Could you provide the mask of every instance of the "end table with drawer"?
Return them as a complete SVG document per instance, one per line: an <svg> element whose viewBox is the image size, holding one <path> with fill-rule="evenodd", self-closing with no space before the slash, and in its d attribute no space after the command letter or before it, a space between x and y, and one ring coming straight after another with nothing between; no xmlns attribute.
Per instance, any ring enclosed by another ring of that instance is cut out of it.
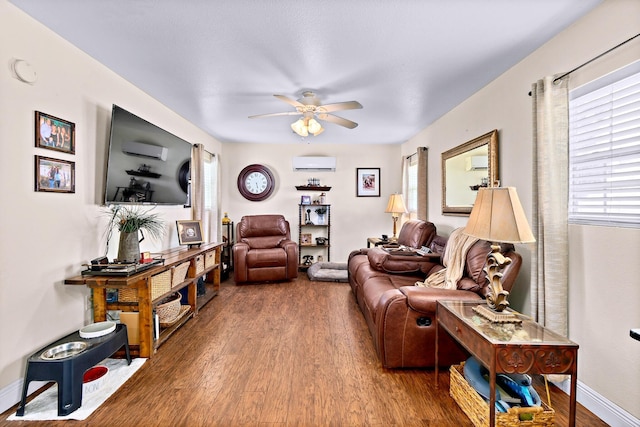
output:
<svg viewBox="0 0 640 427"><path fill-rule="evenodd" d="M479 305L486 305L485 301L437 301L437 315L435 367L436 387L438 383L438 336L440 327L447 332L489 370L490 393L489 412L490 426L495 426L495 407L496 373L566 374L571 375L569 426L575 427L576 406L577 362L578 344L540 325L523 315L515 313L521 323L493 323L478 315L473 309Z"/></svg>

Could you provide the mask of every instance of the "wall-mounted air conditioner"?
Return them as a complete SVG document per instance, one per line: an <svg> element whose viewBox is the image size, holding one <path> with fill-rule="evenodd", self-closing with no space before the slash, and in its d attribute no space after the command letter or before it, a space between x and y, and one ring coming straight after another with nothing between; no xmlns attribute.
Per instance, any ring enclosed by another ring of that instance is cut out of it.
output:
<svg viewBox="0 0 640 427"><path fill-rule="evenodd" d="M336 157L328 157L324 156L320 157L312 156L303 156L301 157L293 157L292 162L294 171L335 171L336 167Z"/></svg>
<svg viewBox="0 0 640 427"><path fill-rule="evenodd" d="M488 170L488 156L470 156L466 158L466 171L484 170Z"/></svg>
<svg viewBox="0 0 640 427"><path fill-rule="evenodd" d="M160 160L165 161L167 160L168 150L166 147L159 146L143 143L132 141L123 143L122 151L127 154L157 159Z"/></svg>

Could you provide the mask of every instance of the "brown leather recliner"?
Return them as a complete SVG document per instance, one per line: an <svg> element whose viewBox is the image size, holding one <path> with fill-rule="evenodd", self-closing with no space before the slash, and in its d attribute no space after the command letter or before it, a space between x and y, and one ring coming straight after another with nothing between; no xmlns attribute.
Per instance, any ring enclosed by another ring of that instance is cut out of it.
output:
<svg viewBox="0 0 640 427"><path fill-rule="evenodd" d="M282 215L253 215L251 216L243 216L237 226L237 243L233 246L234 268L234 275L235 283L281 281L296 278L298 273L298 245L290 237L290 225Z"/></svg>

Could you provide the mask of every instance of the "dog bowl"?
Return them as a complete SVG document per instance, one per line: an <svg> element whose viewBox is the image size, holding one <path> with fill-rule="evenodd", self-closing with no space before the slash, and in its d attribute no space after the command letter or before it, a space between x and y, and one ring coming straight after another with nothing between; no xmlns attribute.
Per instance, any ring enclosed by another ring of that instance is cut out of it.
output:
<svg viewBox="0 0 640 427"><path fill-rule="evenodd" d="M87 339L94 338L106 335L114 331L116 327L116 323L111 321L104 321L102 322L94 323L86 326L79 330L80 337Z"/></svg>
<svg viewBox="0 0 640 427"><path fill-rule="evenodd" d="M99 365L100 366L95 366L86 371L83 376L83 394L91 393L97 391L103 384L109 371L107 367Z"/></svg>
<svg viewBox="0 0 640 427"><path fill-rule="evenodd" d="M75 341L62 344L56 346L48 349L44 351L41 355L42 359L53 360L57 360L66 358L71 357L78 354L82 352L87 348L87 343Z"/></svg>

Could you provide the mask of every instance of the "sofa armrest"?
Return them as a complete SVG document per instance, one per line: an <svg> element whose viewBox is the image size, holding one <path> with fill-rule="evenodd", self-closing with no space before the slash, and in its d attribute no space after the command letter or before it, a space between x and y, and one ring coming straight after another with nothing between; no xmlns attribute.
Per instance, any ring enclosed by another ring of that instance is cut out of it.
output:
<svg viewBox="0 0 640 427"><path fill-rule="evenodd" d="M427 254L423 256L412 252L405 253L401 252L394 252L390 253L381 248L371 248L367 253L370 265L377 270L392 273L413 273L417 272L426 273L433 269L439 263L441 257L437 254Z"/></svg>
<svg viewBox="0 0 640 427"><path fill-rule="evenodd" d="M473 300L482 301L482 298L474 292L461 290L451 290L435 288L429 288L414 286L404 286L399 288L399 291L405 295L407 299L407 304L414 310L418 312L435 314L438 300L458 300L462 301Z"/></svg>
<svg viewBox="0 0 640 427"><path fill-rule="evenodd" d="M243 242L238 242L232 247L234 267L234 280L238 282L248 281L247 273L246 260L247 254L250 248L248 244Z"/></svg>

